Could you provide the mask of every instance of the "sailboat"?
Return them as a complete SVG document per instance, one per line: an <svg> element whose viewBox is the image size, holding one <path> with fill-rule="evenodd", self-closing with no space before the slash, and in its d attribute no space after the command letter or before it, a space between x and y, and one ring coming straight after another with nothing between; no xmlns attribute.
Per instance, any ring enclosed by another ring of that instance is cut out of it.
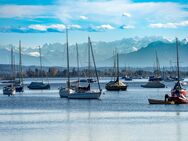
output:
<svg viewBox="0 0 188 141"><path fill-rule="evenodd" d="M148 81L145 85L141 85L141 87L146 88L165 88L165 84L164 84L160 82L162 79L160 75L160 68L159 61L157 53L157 51L155 51L156 57L156 67L155 76L153 76L149 77L149 83Z"/></svg>
<svg viewBox="0 0 188 141"><path fill-rule="evenodd" d="M90 39L89 37L88 40L88 41L91 48L92 56L95 68L99 90L100 91L91 91L90 88L88 89L81 90L79 85L79 83L77 87L71 87L70 83L70 79L69 62L69 49L68 45L69 47L68 40L68 30L66 27L66 43L67 59L67 86L65 87L61 87L59 90L59 94L61 98L78 99L98 99L100 97L102 90L101 92L99 81L97 72L95 63L94 58L94 56L92 46ZM78 64L78 50L77 52L77 66ZM78 84L80 80L79 81L79 76L78 79ZM79 69L79 66L78 67Z"/></svg>
<svg viewBox="0 0 188 141"><path fill-rule="evenodd" d="M122 77L122 79L124 79L126 81L132 81L134 79L132 77L128 76L127 69L125 66L125 76Z"/></svg>
<svg viewBox="0 0 188 141"><path fill-rule="evenodd" d="M19 81L14 83L16 91L17 92L23 92L24 90L23 79L22 66L22 59L21 46L21 39L19 42Z"/></svg>
<svg viewBox="0 0 188 141"><path fill-rule="evenodd" d="M16 80L15 73L15 60L13 57L13 80L10 85L6 86L8 87L12 87L12 84L15 88L17 93L18 92L23 92L24 90L23 80L22 67L22 63L21 48L21 41L19 41L19 80Z"/></svg>
<svg viewBox="0 0 188 141"><path fill-rule="evenodd" d="M41 50L40 45L39 47L40 61L40 69L42 80L42 82L31 82L28 86L29 89L36 90L41 90L50 89L50 84L49 83L45 84L43 78L43 72L41 71L43 71L42 67L42 63Z"/></svg>
<svg viewBox="0 0 188 141"><path fill-rule="evenodd" d="M69 63L69 50L68 45L69 47L68 40L68 30L66 27L66 52L67 60L66 58L67 62L67 80L66 85L68 86L64 87L60 87L59 90L60 99L61 98L68 98L68 96L70 93L74 93L74 91L75 90L71 89L70 84L70 78Z"/></svg>
<svg viewBox="0 0 188 141"><path fill-rule="evenodd" d="M117 75L116 80L108 82L105 87L108 91L118 91L122 90L123 91L127 90L127 84L122 82L122 81L119 80L119 55L117 52L116 56L116 60L115 58L115 54L114 57L114 71L116 68L115 62L117 61L117 71L115 71L116 73L116 77Z"/></svg>
<svg viewBox="0 0 188 141"><path fill-rule="evenodd" d="M91 48L89 44L89 41L88 44L88 68L86 74L86 76L89 78L83 79L78 80L81 82L90 83L88 84L93 83L97 81L95 80L91 77Z"/></svg>
<svg viewBox="0 0 188 141"><path fill-rule="evenodd" d="M14 84L15 83L11 83L11 84L4 87L3 88L3 94L6 95L10 96L11 95L15 95L16 94L16 90ZM12 76L12 81L10 82L14 82L15 78L14 80L14 68L13 61L14 63L13 52L13 46L11 49L11 76L12 74L11 78Z"/></svg>
<svg viewBox="0 0 188 141"><path fill-rule="evenodd" d="M69 99L99 99L100 96L102 92L102 89L100 87L99 79L96 67L95 59L94 56L92 44L89 36L88 38L88 47L90 48L89 50L91 51L92 59L94 64L96 79L97 77L98 90L91 90L90 87L90 82L88 86L89 87L82 87L78 86L78 88L74 90L74 92L73 93L69 93L68 96Z"/></svg>
<svg viewBox="0 0 188 141"><path fill-rule="evenodd" d="M78 76L77 85L76 89L80 91L86 91L90 90L90 82L86 81L88 84L89 82L88 86L81 86L80 83L81 82L83 81L80 81L80 76L79 63L79 54L78 49L78 45L76 42L76 46L77 58L77 69L78 75L77 73ZM87 79L86 78L86 80L87 80Z"/></svg>
<svg viewBox="0 0 188 141"><path fill-rule="evenodd" d="M170 97L167 93L165 96L165 100L149 99L148 100L150 104L188 104L188 99L186 97L186 89L182 88L180 81L180 77L179 64L179 42L177 38L176 39L176 45L177 61L177 77L178 75L177 79L178 78L177 82L176 82L174 87L171 91L171 95Z"/></svg>

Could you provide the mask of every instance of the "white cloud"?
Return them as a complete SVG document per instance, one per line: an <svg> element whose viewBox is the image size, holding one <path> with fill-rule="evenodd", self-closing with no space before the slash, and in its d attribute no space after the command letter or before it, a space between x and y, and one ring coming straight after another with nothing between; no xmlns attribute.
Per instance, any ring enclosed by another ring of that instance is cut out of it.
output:
<svg viewBox="0 0 188 141"><path fill-rule="evenodd" d="M64 22L71 22L81 15L85 15L89 16L89 23L93 22L94 23L101 24L108 23L114 25L121 25L125 23L125 20L121 15L128 17L131 17L126 22L131 23L136 23L141 26L149 22L165 22L170 21L174 22L182 20L184 20L187 18L188 12L183 9L188 6L184 4L175 3L171 2L149 2L135 3L131 1L121 0L99 1L86 1L81 0L79 1L69 2L65 3L59 2L61 3L59 9L58 7L57 16ZM65 17L67 16L68 18Z"/></svg>
<svg viewBox="0 0 188 141"><path fill-rule="evenodd" d="M53 29L59 31L64 31L66 28L66 26L62 24L54 24L47 26L48 29L52 29L53 31Z"/></svg>
<svg viewBox="0 0 188 141"><path fill-rule="evenodd" d="M38 52L30 52L29 54L30 56L39 57L40 55L40 53Z"/></svg>
<svg viewBox="0 0 188 141"><path fill-rule="evenodd" d="M121 15L126 17L130 17L133 16L129 13L125 12Z"/></svg>
<svg viewBox="0 0 188 141"><path fill-rule="evenodd" d="M171 22L167 23L160 23L150 24L149 26L152 28L173 28L184 27L188 27L188 21L180 21L182 22L178 22L170 23Z"/></svg>
<svg viewBox="0 0 188 141"><path fill-rule="evenodd" d="M0 12L0 17L3 18L13 18L17 17L22 18L31 18L36 17L34 18L41 17L52 17L54 14L50 11L54 11L55 9L55 7L53 6L44 6L28 5L1 5L0 8L1 9Z"/></svg>
<svg viewBox="0 0 188 141"><path fill-rule="evenodd" d="M48 27L49 26L41 25L37 25L39 24L35 25L31 25L27 28L40 31L47 31Z"/></svg>
<svg viewBox="0 0 188 141"><path fill-rule="evenodd" d="M89 18L85 16L80 16L80 19L85 20L87 20Z"/></svg>
<svg viewBox="0 0 188 141"><path fill-rule="evenodd" d="M155 23L150 25L150 27L157 28L157 27L161 28L165 26L167 27L174 28L187 25L186 20L188 13L184 8L188 7L188 5L184 4L169 2L146 2L138 3L140 2L135 3L130 0L107 0L103 1L75 0L65 0L67 1L57 0L59 1L57 5L40 6L34 5L4 5L0 6L0 18L20 18L27 19L31 18L33 19L41 17L45 17L56 18L60 20L65 25L72 25L72 28L77 29L82 29L80 28L86 29L92 25L96 28L96 25L104 25L107 23L116 27L125 24L130 26L124 26L124 29L131 28L135 27L130 25L134 24L138 29L139 27L148 26L148 23ZM56 30L60 32L64 30L64 26L60 24L55 24L51 27L42 25L37 25L33 24L30 28L31 29L43 32L50 30ZM102 29L110 29L114 28L109 26L107 27L99 27ZM173 24L179 21L186 21L181 23L181 25ZM125 18L120 15L132 18ZM166 25L161 23L168 23ZM84 20L81 23L80 20ZM171 21L171 23L167 22Z"/></svg>
<svg viewBox="0 0 188 141"><path fill-rule="evenodd" d="M97 26L97 29L100 30L111 30L115 28L109 24L105 24L103 25Z"/></svg>
<svg viewBox="0 0 188 141"><path fill-rule="evenodd" d="M81 26L76 24L71 24L73 25L69 25L67 26L71 29L81 29L82 27Z"/></svg>
<svg viewBox="0 0 188 141"><path fill-rule="evenodd" d="M26 29L28 30L32 29L31 30L42 32L46 32L48 31L53 32L57 31L55 32L63 32L66 28L67 27L63 24L56 24L46 25L34 24L36 25L32 25L28 26L28 28L23 28L26 32ZM71 24L73 25L68 25L67 28L72 30L76 29L80 29L83 28L79 25L73 24L75 25ZM21 27L20 30L22 29Z"/></svg>
<svg viewBox="0 0 188 141"><path fill-rule="evenodd" d="M132 47L132 51L135 52L133 51L137 51L139 50L135 47Z"/></svg>
<svg viewBox="0 0 188 141"><path fill-rule="evenodd" d="M134 29L136 27L133 25L124 25L119 28L123 29Z"/></svg>

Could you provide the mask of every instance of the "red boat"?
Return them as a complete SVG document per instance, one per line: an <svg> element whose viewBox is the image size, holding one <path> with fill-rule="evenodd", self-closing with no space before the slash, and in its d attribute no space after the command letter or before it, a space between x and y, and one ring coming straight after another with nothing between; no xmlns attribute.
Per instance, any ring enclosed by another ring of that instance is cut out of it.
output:
<svg viewBox="0 0 188 141"><path fill-rule="evenodd" d="M170 97L169 96L168 101L172 101L176 104L188 104L188 99L187 98L179 97Z"/></svg>
<svg viewBox="0 0 188 141"><path fill-rule="evenodd" d="M182 89L184 88L181 86L180 80L179 65L179 55L178 46L179 42L178 44L178 40L176 37L176 41L177 57L177 70L178 80L174 87L171 91L171 95L170 97L167 93L165 96L165 100L164 100L148 99L149 103L152 104L188 104L188 99L186 97L186 89Z"/></svg>

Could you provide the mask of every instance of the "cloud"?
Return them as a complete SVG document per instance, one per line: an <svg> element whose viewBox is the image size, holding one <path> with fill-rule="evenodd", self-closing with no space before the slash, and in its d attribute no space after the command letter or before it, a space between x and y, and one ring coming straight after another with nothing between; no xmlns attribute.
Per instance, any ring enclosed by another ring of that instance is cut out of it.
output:
<svg viewBox="0 0 188 141"><path fill-rule="evenodd" d="M37 24L33 24L25 27L16 27L18 28L12 27L6 27L2 28L1 26L0 31L1 32L10 32L25 33L35 33L42 32L40 33L47 32L64 32L66 28L66 25L62 24L55 24L47 25ZM79 25L73 24L72 25L68 25L67 28L70 30L80 30L83 28Z"/></svg>
<svg viewBox="0 0 188 141"><path fill-rule="evenodd" d="M125 12L121 15L126 17L130 17L133 16L129 13Z"/></svg>
<svg viewBox="0 0 188 141"><path fill-rule="evenodd" d="M33 5L1 5L0 8L1 9L0 12L0 18L18 18L16 17L23 18L31 18L36 17L34 18L43 17L50 17L54 15L51 11L55 11L55 6L41 6L37 5L39 6Z"/></svg>
<svg viewBox="0 0 188 141"><path fill-rule="evenodd" d="M47 31L48 27L43 25L31 25L27 28L40 31Z"/></svg>
<svg viewBox="0 0 188 141"><path fill-rule="evenodd" d="M150 24L149 26L152 28L173 28L184 27L188 27L188 21L180 21L182 22L178 22L172 23L174 22L169 23L171 22L167 23L160 23Z"/></svg>
<svg viewBox="0 0 188 141"><path fill-rule="evenodd" d="M134 29L136 27L133 25L124 25L120 26L120 29Z"/></svg>
<svg viewBox="0 0 188 141"><path fill-rule="evenodd" d="M18 18L22 19L22 27L16 28L12 28L0 29L4 32L8 31L19 32L36 32L62 32L64 29L63 25L72 25L71 29L80 30L84 30L93 31L114 29L114 27L119 27L122 25L121 29L129 29L137 27L138 28L147 27L150 23L150 27L157 28L161 28L165 26L169 27L174 28L180 27L181 26L173 23L179 23L179 21L186 21L187 19L188 11L185 10L188 6L187 4L183 4L170 2L143 2L141 3L137 2L135 3L130 0L105 0L101 1L79 0L66 0L64 1L60 0L56 0L58 1L56 5L4 5L0 6L0 18ZM56 20L50 22L54 26L45 25L41 25L49 22L49 19L46 18L48 17L52 18ZM28 26L28 19L33 19L31 27L24 27L24 24ZM109 26L104 26L107 22ZM38 19L42 17L43 21ZM163 23L167 23L169 25L161 24ZM182 26L187 23L182 23L181 22ZM125 17L132 17L130 18L123 18ZM34 21L35 19L40 21ZM171 21L171 23L167 22ZM97 25L104 25L100 26Z"/></svg>
<svg viewBox="0 0 188 141"><path fill-rule="evenodd" d="M81 29L82 27L81 26L76 24L71 24L73 25L68 25L68 28L71 29Z"/></svg>
<svg viewBox="0 0 188 141"><path fill-rule="evenodd" d="M115 28L109 24L105 24L103 25L102 25L95 27L99 30L111 30Z"/></svg>
<svg viewBox="0 0 188 141"><path fill-rule="evenodd" d="M81 15L85 15L89 16L88 23L83 23L86 24L94 23L99 24L103 24L108 23L116 26L121 25L125 23L125 19L120 16L122 14L123 16L130 17L127 22L128 23L136 23L142 27L145 25L146 27L148 23L155 22L155 23L160 22L166 22L170 21L175 22L179 21L184 20L187 18L188 13L185 9L188 5L184 4L177 3L171 2L146 2L138 3L140 2L135 3L131 1L127 0L120 0L98 1L92 1L78 0L78 1L63 3L65 2L60 2L60 6L57 10L56 16L64 22L71 23L71 22L75 22L75 19Z"/></svg>
<svg viewBox="0 0 188 141"><path fill-rule="evenodd" d="M38 52L30 52L28 55L35 57L39 57L40 55L40 53Z"/></svg>
<svg viewBox="0 0 188 141"><path fill-rule="evenodd" d="M55 24L49 25L45 25L35 24L37 25L32 25L28 26L28 30L30 31L31 30L41 32L48 32L46 31L51 32L63 32L66 28L66 26L62 24Z"/></svg>
<svg viewBox="0 0 188 141"><path fill-rule="evenodd" d="M89 18L85 16L80 16L80 19L83 20L87 20Z"/></svg>
<svg viewBox="0 0 188 141"><path fill-rule="evenodd" d="M132 47L132 51L134 52L139 50L135 47Z"/></svg>

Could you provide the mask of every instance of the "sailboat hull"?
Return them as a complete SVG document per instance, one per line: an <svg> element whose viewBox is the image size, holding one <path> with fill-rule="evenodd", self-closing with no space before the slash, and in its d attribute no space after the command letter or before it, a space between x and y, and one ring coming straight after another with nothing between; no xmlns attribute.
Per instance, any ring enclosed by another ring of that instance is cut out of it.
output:
<svg viewBox="0 0 188 141"><path fill-rule="evenodd" d="M60 88L59 91L60 98L68 98L68 95L74 93L75 91L71 89L65 88Z"/></svg>
<svg viewBox="0 0 188 141"><path fill-rule="evenodd" d="M24 86L22 85L17 85L19 86L15 86L16 92L23 92L24 90Z"/></svg>
<svg viewBox="0 0 188 141"><path fill-rule="evenodd" d="M99 99L101 94L101 92L88 91L86 92L78 92L70 94L68 96L69 99Z"/></svg>
<svg viewBox="0 0 188 141"><path fill-rule="evenodd" d="M120 81L110 81L110 82L106 84L106 87L105 85L106 90L111 91L126 91L127 89L127 85Z"/></svg>
<svg viewBox="0 0 188 141"><path fill-rule="evenodd" d="M141 87L146 88L165 88L165 84L162 83L158 81L150 81L144 85L141 85Z"/></svg>
<svg viewBox="0 0 188 141"><path fill-rule="evenodd" d="M12 95L15 95L16 93L16 91L14 87L4 87L3 90L3 95L10 95L8 96Z"/></svg>
<svg viewBox="0 0 188 141"><path fill-rule="evenodd" d="M42 82L32 82L29 86L28 84L28 88L32 90L41 90L50 89L50 85L49 84L45 84Z"/></svg>

